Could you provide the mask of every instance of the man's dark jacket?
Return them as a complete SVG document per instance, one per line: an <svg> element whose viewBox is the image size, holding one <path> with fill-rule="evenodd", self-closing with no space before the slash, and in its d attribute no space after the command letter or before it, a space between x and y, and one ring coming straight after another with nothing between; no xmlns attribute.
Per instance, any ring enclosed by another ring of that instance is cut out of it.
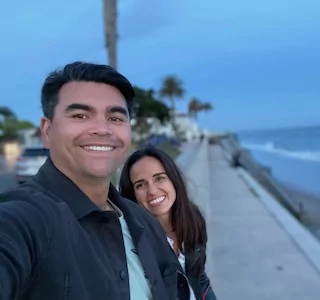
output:
<svg viewBox="0 0 320 300"><path fill-rule="evenodd" d="M130 300L128 273L120 224L116 212L100 210L78 187L58 170L49 158L37 175L29 181L16 189L0 195L0 300L69 300ZM109 198L123 213L135 245L132 251L138 255L143 266L154 300L188 299L189 295L187 283L182 275L182 269L168 243L163 229L156 219L138 205L121 197L115 188L110 186Z"/></svg>

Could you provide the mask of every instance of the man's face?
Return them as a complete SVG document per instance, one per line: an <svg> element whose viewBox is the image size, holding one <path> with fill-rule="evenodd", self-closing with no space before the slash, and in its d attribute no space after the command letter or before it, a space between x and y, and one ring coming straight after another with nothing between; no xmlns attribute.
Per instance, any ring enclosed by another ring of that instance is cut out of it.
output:
<svg viewBox="0 0 320 300"><path fill-rule="evenodd" d="M131 138L131 132L130 121L126 102L122 94L115 87L105 84L90 82L70 82L62 87L59 94L59 101L55 109L53 120L51 121L44 117L41 122L41 127L44 146L50 149L50 155L56 167L66 175L72 179L80 176L87 178L110 178L113 172L123 164L130 150Z"/></svg>

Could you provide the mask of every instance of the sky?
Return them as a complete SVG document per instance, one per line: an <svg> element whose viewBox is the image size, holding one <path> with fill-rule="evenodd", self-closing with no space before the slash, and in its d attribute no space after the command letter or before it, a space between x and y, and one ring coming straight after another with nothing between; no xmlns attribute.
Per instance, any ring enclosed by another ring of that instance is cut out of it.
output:
<svg viewBox="0 0 320 300"><path fill-rule="evenodd" d="M248 0L164 0L160 1L140 0L119 0L119 14L118 70L134 84L144 88L160 89L162 78L171 74L178 76L183 82L187 94L175 104L180 111L186 111L188 102L192 96L212 103L216 110L209 113L203 113L198 117L201 127L214 131L256 129L320 125L320 0L270 0L266 1ZM0 87L1 91L0 106L8 106L22 119L27 119L38 125L41 116L40 101L40 91L42 83L49 72L70 62L78 60L107 64L107 56L104 45L102 9L102 0L58 0L45 2L41 0L12 0L2 3L0 14Z"/></svg>

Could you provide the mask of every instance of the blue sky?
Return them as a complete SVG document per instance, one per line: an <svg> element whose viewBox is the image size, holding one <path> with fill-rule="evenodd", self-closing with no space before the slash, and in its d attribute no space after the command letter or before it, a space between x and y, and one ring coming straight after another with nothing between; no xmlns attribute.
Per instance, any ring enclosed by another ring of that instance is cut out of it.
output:
<svg viewBox="0 0 320 300"><path fill-rule="evenodd" d="M118 57L119 71L129 78L133 83L142 87L158 89L162 78L169 74L175 74L183 80L187 92L184 99L177 101L177 107L182 111L186 109L188 100L193 96L212 102L216 109L211 113L201 115L199 121L202 126L212 130L238 130L298 126L319 124L320 98L320 0L270 0L266 1L248 0L165 0L161 1L139 0L119 0L119 53ZM3 3L0 13L0 34L1 38L0 63L2 70L0 77L1 98L0 105L10 106L20 118L28 119L37 124L41 116L40 103L40 89L45 76L53 69L75 60L83 60L101 63L108 61L104 46L102 10L102 0L58 0L47 2L38 0L22 1L13 0Z"/></svg>

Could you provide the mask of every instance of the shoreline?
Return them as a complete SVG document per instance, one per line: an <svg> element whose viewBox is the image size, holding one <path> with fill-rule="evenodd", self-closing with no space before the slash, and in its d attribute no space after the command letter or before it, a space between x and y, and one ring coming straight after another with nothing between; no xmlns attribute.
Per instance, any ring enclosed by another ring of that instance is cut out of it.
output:
<svg viewBox="0 0 320 300"><path fill-rule="evenodd" d="M315 195L310 192L295 187L289 183L280 181L272 176L272 168L263 165L253 158L250 151L242 147L235 133L227 135L224 135L214 141L219 143L225 151L231 165L236 168L241 167L247 171L269 192L277 199L280 204L290 212L293 216L316 236L320 241L320 195Z"/></svg>

